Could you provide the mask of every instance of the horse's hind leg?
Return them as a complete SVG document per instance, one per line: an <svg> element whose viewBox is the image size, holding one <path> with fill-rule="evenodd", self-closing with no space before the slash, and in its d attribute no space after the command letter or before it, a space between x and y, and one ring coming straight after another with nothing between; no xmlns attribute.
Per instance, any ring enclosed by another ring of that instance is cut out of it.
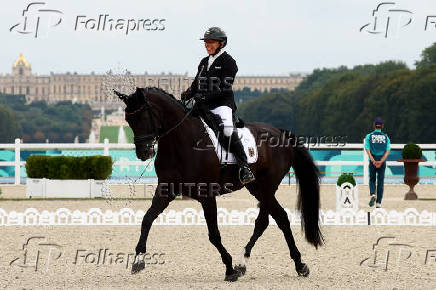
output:
<svg viewBox="0 0 436 290"><path fill-rule="evenodd" d="M248 261L250 257L251 253L251 251L259 237L262 236L263 232L265 231L269 224L269 217L268 210L265 206L260 203L260 209L258 217L256 218L254 231L249 241L245 247L244 254L244 261L243 263L236 266L235 265L235 269L239 270L242 274L245 274Z"/></svg>
<svg viewBox="0 0 436 290"><path fill-rule="evenodd" d="M254 231L249 241L245 247L245 250L244 257L249 258L251 253L251 251L259 237L262 236L263 232L265 231L269 224L269 216L267 207L260 203L260 209L258 217L256 218Z"/></svg>
<svg viewBox="0 0 436 290"><path fill-rule="evenodd" d="M289 248L291 257L294 261L296 269L298 275L307 276L309 273L309 269L306 264L301 262L301 255L299 251L296 246L294 238L290 227L290 223L286 212L276 199L275 196L271 196L271 199L267 201L268 205L269 212L276 222L278 226L282 231Z"/></svg>

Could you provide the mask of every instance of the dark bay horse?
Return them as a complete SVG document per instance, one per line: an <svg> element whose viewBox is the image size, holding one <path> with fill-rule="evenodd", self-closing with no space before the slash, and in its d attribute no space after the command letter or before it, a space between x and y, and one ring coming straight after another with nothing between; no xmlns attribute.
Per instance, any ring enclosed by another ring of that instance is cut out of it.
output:
<svg viewBox="0 0 436 290"><path fill-rule="evenodd" d="M221 166L215 151L200 119L186 114L184 106L171 95L160 89L148 87L146 88L137 88L135 93L127 95L115 92L126 103L125 118L133 131L137 158L145 161L154 155L154 143L158 141L158 148L155 160L155 168L158 179L158 186L152 200L152 204L144 216L141 227L141 233L136 249L136 255L132 270L132 274L140 271L145 268L145 261L139 257L146 253L146 242L152 223L177 195L188 195L201 203L208 229L210 242L217 248L226 267L225 281L235 281L245 273L246 265L232 266L232 257L223 246L218 226L216 196L240 189L244 186L240 183L236 165ZM298 275L306 276L310 273L308 266L301 261L301 255L295 243L287 214L275 197L275 192L292 165L299 185L299 189L297 206L301 213L302 226L307 241L317 248L324 243L319 226L319 209L320 205L319 186L319 172L306 148L294 142L295 136L287 131L275 128L270 125L261 123L245 123L255 137L258 149L258 160L250 166L256 179L245 186L259 202L259 214L256 220L253 234L245 248L245 258L249 258L254 244L267 228L269 221L269 214L273 217L285 238ZM191 186L201 184L214 185L213 190L202 190L201 186Z"/></svg>

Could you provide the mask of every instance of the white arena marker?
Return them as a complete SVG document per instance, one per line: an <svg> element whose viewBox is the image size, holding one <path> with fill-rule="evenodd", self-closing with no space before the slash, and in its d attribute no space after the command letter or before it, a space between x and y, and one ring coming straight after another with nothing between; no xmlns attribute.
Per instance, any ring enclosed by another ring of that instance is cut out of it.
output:
<svg viewBox="0 0 436 290"><path fill-rule="evenodd" d="M0 207L0 226L122 226L136 226L141 224L145 212L141 210L134 210L130 208L123 208L118 211L104 210L97 208L92 208L86 211L74 210L60 208L54 211L44 210L40 211L34 208L28 208L22 212L12 211L8 212ZM414 208L408 208L403 211L389 210L378 208L369 213L365 210L343 209L339 211L327 210L320 210L320 223L325 226L332 225L340 225L347 226L372 224L382 226L436 226L436 213L425 210L421 212ZM154 225L167 226L206 226L203 211L192 208L186 208L181 211L169 210L162 213L156 220ZM259 209L255 208L249 208L245 210L231 210L224 208L217 208L219 226L254 226L255 222ZM300 225L301 221L299 212L286 209L291 225ZM276 225L273 219L269 225Z"/></svg>

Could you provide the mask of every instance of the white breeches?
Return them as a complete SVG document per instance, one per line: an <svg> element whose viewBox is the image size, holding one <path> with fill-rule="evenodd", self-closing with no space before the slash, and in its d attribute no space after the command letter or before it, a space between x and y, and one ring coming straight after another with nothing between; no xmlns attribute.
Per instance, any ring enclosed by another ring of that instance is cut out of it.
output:
<svg viewBox="0 0 436 290"><path fill-rule="evenodd" d="M232 110L230 107L226 106L220 106L210 111L211 112L220 116L222 120L223 124L224 127L223 132L225 136L229 137L232 135L233 131L233 127Z"/></svg>

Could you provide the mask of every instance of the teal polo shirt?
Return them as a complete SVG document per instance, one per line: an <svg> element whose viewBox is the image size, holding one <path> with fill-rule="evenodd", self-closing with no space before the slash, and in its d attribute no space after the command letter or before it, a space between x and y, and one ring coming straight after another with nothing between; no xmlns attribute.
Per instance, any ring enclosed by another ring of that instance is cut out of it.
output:
<svg viewBox="0 0 436 290"><path fill-rule="evenodd" d="M383 133L380 129L377 129L372 132L366 135L365 142L365 149L369 149L370 151L373 156L380 156L380 157L384 155L386 151L390 150L390 140L387 134Z"/></svg>

